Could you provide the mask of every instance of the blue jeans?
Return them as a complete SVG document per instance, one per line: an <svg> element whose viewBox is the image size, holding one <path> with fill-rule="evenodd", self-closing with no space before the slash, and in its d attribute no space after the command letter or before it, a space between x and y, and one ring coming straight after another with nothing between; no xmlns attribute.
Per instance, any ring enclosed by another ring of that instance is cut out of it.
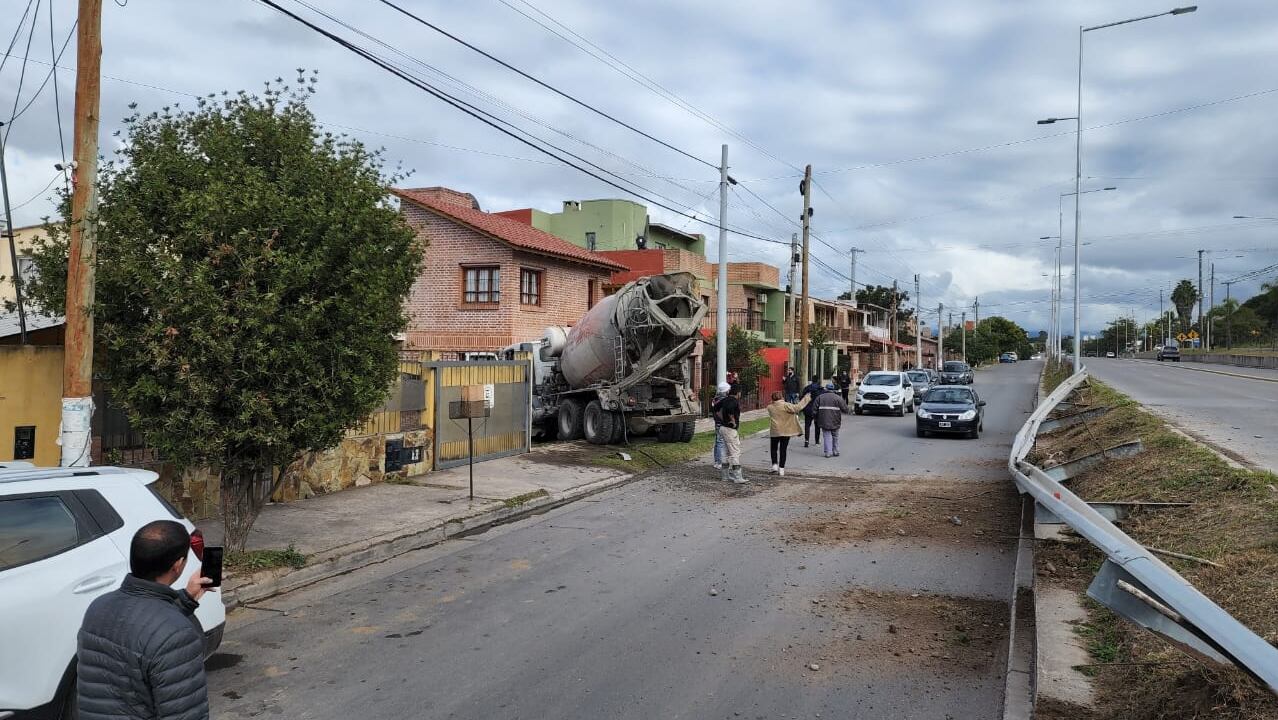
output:
<svg viewBox="0 0 1278 720"><path fill-rule="evenodd" d="M799 395L796 393L786 393L785 398L786 402L790 403L794 403L798 401Z"/></svg>
<svg viewBox="0 0 1278 720"><path fill-rule="evenodd" d="M716 424L715 429L715 440L713 448L713 456L715 464L722 464L724 459L725 449L724 439L723 438L719 431L719 425Z"/></svg>

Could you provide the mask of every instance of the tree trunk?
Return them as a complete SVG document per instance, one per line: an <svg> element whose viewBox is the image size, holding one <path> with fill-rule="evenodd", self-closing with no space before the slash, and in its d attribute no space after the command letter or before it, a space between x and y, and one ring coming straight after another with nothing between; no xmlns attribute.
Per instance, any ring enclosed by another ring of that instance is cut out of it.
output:
<svg viewBox="0 0 1278 720"><path fill-rule="evenodd" d="M264 455L256 458L240 458L223 466L220 475L221 505L224 528L224 542L229 552L241 552L246 549L249 533L263 506L269 499L275 488L272 464Z"/></svg>

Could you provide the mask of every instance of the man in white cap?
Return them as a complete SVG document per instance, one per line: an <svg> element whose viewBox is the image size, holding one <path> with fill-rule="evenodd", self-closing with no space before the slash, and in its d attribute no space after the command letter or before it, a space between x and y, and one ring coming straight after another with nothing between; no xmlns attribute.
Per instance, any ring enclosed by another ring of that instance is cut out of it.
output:
<svg viewBox="0 0 1278 720"><path fill-rule="evenodd" d="M720 403L727 395L732 386L725 382L719 384L716 388L716 394L711 404L711 411L715 426L715 440L713 450L713 467L717 470L722 470L724 461L724 444L722 435L719 433L720 423L718 408Z"/></svg>

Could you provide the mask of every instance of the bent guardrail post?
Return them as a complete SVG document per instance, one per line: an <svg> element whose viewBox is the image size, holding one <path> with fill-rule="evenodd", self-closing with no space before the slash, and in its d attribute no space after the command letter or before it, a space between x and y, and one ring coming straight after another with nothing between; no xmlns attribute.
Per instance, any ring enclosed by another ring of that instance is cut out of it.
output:
<svg viewBox="0 0 1278 720"><path fill-rule="evenodd" d="M1036 503L1105 553L1107 558L1087 593L1121 615L1200 657L1232 663L1268 686L1278 695L1278 649L1265 641L1209 599L1176 572L1045 471L1025 461L1048 414L1087 378L1085 370L1068 378L1039 404L1015 438L1007 466L1020 492L1030 494Z"/></svg>

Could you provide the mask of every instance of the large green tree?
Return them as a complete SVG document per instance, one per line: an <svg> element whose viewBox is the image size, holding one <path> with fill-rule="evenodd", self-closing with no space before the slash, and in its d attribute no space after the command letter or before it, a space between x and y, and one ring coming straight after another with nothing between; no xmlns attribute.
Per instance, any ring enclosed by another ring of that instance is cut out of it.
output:
<svg viewBox="0 0 1278 720"><path fill-rule="evenodd" d="M765 342L753 333L733 324L728 328L727 349L727 364L729 370L737 373L738 381L743 392L749 393L757 389L761 378L770 376L770 368L760 352L766 346ZM716 354L717 335L711 335L706 341L703 357L714 358Z"/></svg>
<svg viewBox="0 0 1278 720"><path fill-rule="evenodd" d="M397 369L395 334L404 328L403 300L415 278L422 254L413 234L389 200L386 189L396 176L384 174L381 156L354 141L319 130L304 98L315 89L313 75L291 89L275 81L259 96L242 93L201 99L193 110L174 107L126 118L117 158L103 165L98 180L100 197L95 318L100 367L113 394L150 445L179 466L208 464L218 469L227 545L242 550L253 522L280 479L276 472L309 451L331 447L385 397ZM39 249L39 279L31 295L44 310L61 311L66 255L66 228L53 226Z"/></svg>
<svg viewBox="0 0 1278 720"><path fill-rule="evenodd" d="M1180 332L1186 333L1191 329L1192 323L1193 309L1199 298L1199 294L1194 284L1189 279L1184 279L1177 284L1171 294L1171 299L1176 309L1180 324Z"/></svg>

